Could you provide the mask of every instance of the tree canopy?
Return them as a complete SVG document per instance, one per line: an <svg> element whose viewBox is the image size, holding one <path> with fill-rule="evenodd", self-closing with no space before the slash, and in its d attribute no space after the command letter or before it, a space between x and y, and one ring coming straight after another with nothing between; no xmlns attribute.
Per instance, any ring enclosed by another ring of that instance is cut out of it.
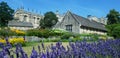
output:
<svg viewBox="0 0 120 58"><path fill-rule="evenodd" d="M41 19L40 22L40 27L43 28L51 28L58 22L58 18L57 18L55 13L54 15L54 13L50 11L51 12L46 12L44 15L44 19Z"/></svg>
<svg viewBox="0 0 120 58"><path fill-rule="evenodd" d="M107 23L108 25L113 24L120 23L120 16L119 12L114 9L110 10L110 11L107 15L108 20Z"/></svg>
<svg viewBox="0 0 120 58"><path fill-rule="evenodd" d="M114 9L110 10L110 11L107 15L108 20L107 23L106 27L108 32L109 37L110 36L113 36L115 38L120 38L120 16L119 12Z"/></svg>
<svg viewBox="0 0 120 58"><path fill-rule="evenodd" d="M118 27L117 25L113 30L115 31L112 31L112 33L113 37L118 38L120 38L120 23Z"/></svg>
<svg viewBox="0 0 120 58"><path fill-rule="evenodd" d="M0 4L0 27L4 27L7 26L8 22L8 21L13 19L13 16L14 10L9 7L6 2L2 1Z"/></svg>

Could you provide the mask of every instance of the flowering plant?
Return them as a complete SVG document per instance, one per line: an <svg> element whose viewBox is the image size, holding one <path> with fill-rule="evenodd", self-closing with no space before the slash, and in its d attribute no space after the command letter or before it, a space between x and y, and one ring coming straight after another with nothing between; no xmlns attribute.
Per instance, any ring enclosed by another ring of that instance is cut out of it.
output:
<svg viewBox="0 0 120 58"><path fill-rule="evenodd" d="M18 34L25 35L25 32L21 30L16 29L12 29L10 30Z"/></svg>
<svg viewBox="0 0 120 58"><path fill-rule="evenodd" d="M96 42L86 42L85 40L83 41L69 42L69 44L65 47L66 46L62 45L62 42L57 42L54 46L54 44L49 45L51 46L45 46L43 42L42 41L41 45L38 45L38 51L33 47L30 57L31 58L120 58L120 39L111 40L111 39L109 40L105 40L107 41L100 40ZM4 44L0 43L0 48L2 48L2 51L0 51L0 57L3 58L15 58L14 55L15 53L16 57L17 58L28 58L28 55L27 54L23 49L21 44L16 44L15 47L16 45L16 49L14 50L9 49L13 47L11 45L8 40L9 39L5 39L6 43L6 45L2 45Z"/></svg>
<svg viewBox="0 0 120 58"><path fill-rule="evenodd" d="M11 45L18 43L24 44L25 42L24 38L9 38L8 40L10 44L13 44ZM6 43L5 39L0 39L0 43Z"/></svg>

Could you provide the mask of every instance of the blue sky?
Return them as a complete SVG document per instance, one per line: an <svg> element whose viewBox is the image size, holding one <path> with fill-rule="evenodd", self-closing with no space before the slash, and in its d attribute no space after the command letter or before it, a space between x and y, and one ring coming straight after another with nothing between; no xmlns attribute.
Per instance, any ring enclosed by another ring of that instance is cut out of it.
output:
<svg viewBox="0 0 120 58"><path fill-rule="evenodd" d="M110 8L111 9L115 9L120 12L120 0L0 0L0 2L3 1L7 2L10 7L16 10L16 9L21 7L22 5L26 11L27 10L28 10L32 12L32 9L36 14L36 12L39 13L43 14L48 11L52 11L55 12L57 10L62 14L67 12L69 10L73 13L78 14L78 15L86 17L87 15L91 15L99 17L106 17L106 14L109 13Z"/></svg>

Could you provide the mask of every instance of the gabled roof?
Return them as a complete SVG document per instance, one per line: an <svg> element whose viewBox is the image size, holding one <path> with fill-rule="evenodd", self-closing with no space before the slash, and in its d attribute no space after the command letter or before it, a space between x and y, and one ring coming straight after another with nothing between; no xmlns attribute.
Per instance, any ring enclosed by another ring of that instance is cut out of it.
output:
<svg viewBox="0 0 120 58"><path fill-rule="evenodd" d="M12 20L13 21L9 21L8 26L12 26L21 27L33 27L32 23L28 22L24 22Z"/></svg>
<svg viewBox="0 0 120 58"><path fill-rule="evenodd" d="M66 13L69 14L78 22L83 26L93 28L101 30L106 31L106 29L104 25L98 22L91 20L88 19L78 15L74 14L69 11Z"/></svg>

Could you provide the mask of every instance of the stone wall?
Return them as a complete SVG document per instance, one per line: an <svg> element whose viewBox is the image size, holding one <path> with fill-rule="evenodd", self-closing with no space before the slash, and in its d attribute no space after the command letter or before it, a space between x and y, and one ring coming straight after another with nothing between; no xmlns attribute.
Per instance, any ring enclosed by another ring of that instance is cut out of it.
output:
<svg viewBox="0 0 120 58"><path fill-rule="evenodd" d="M36 42L41 41L45 39L56 39L60 37L55 37L43 38L38 37L34 36L13 36L8 38L16 38L20 37L21 38L25 38L25 41L30 42Z"/></svg>

